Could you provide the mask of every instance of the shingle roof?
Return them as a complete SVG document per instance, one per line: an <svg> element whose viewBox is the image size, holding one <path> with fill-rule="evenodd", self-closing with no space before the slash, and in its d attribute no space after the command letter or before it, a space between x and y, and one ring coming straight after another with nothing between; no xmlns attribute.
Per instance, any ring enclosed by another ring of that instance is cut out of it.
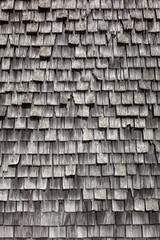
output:
<svg viewBox="0 0 160 240"><path fill-rule="evenodd" d="M160 126L159 120L160 114L160 57L160 0L154 0L22 0L0 0L0 148L0 239L99 239L103 240L142 239L160 239Z"/></svg>

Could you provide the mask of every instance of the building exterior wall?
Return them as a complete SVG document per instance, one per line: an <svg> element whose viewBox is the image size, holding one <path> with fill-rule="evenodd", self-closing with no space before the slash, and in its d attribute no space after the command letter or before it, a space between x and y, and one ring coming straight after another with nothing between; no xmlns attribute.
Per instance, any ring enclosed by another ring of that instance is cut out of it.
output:
<svg viewBox="0 0 160 240"><path fill-rule="evenodd" d="M94 239L107 240L160 239L160 106L160 0L22 0L1 0L0 5L0 165L0 239Z"/></svg>

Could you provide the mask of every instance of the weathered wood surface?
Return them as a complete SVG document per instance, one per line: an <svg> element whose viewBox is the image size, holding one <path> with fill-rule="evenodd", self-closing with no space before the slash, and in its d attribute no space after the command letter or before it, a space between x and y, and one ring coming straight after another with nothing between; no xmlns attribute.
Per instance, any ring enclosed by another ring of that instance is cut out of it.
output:
<svg viewBox="0 0 160 240"><path fill-rule="evenodd" d="M141 239L160 239L160 115L160 0L32 0L0 0L0 138L0 239L100 239L104 240Z"/></svg>

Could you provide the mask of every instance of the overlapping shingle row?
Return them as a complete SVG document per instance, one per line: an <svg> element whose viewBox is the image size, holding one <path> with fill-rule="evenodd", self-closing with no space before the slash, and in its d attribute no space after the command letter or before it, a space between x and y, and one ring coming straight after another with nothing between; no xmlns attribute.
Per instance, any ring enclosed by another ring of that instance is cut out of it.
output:
<svg viewBox="0 0 160 240"><path fill-rule="evenodd" d="M30 1L7 0L0 3L0 142L0 239L101 239L105 240L140 239L160 239L160 125L159 121L160 113L160 37L160 2L156 0L63 0L36 0Z"/></svg>

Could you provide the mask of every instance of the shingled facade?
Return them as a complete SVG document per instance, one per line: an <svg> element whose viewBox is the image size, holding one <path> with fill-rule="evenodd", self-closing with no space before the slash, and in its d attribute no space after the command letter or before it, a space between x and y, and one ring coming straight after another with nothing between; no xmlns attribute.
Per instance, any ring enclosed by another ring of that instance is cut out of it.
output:
<svg viewBox="0 0 160 240"><path fill-rule="evenodd" d="M160 239L160 59L160 0L22 0L0 0L0 7L0 157L0 239L74 239L107 240Z"/></svg>

